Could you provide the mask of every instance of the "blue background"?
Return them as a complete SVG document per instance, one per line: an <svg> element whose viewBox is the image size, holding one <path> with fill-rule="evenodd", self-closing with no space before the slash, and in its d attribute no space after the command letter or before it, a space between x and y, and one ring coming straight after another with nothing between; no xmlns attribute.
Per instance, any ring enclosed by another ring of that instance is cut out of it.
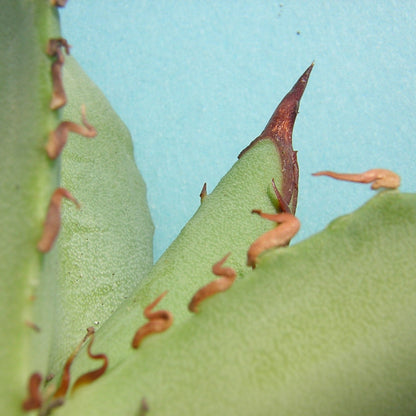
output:
<svg viewBox="0 0 416 416"><path fill-rule="evenodd" d="M320 230L332 219L362 205L373 193L368 186L335 181L328 178L312 178L311 173L320 170L359 172L378 167L390 168L402 176L402 190L415 192L416 110L416 13L413 1L269 1L172 1L90 0L69 2L61 14L63 33L73 47L71 52L106 95L132 133L137 163L147 184L149 203L155 225L155 258L159 257L198 207L201 187L207 181L209 193L235 161L239 152L261 132L279 102L313 60L315 65L302 101L293 136L300 167L299 197L297 214L303 224L295 243Z"/></svg>

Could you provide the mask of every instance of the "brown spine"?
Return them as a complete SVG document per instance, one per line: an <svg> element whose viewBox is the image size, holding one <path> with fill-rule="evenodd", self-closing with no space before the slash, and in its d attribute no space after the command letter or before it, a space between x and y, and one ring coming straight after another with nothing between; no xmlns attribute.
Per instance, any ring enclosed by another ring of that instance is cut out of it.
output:
<svg viewBox="0 0 416 416"><path fill-rule="evenodd" d="M313 62L295 84L289 93L283 99L276 109L260 136L256 138L253 142L240 153L238 157L239 158L259 141L264 140L271 140L276 147L281 159L282 163L283 180L281 194L287 206L290 206L293 215L296 209L298 189L299 170L297 160L297 155L292 146L292 134L295 121L298 111L300 101L307 84L309 77L313 67Z"/></svg>

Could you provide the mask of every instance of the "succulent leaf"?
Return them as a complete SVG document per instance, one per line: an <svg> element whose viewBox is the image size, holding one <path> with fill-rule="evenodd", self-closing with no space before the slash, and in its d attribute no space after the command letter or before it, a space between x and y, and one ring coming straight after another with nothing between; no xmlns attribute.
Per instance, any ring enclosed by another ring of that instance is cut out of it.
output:
<svg viewBox="0 0 416 416"><path fill-rule="evenodd" d="M72 57L67 56L64 67L64 83L68 101L63 113L64 120L81 120L81 106L85 106L87 119L98 133L94 138L85 138L71 132L62 154L62 185L71 190L81 204L81 210L65 210L62 219L62 228L59 239L59 277L57 283L57 300L60 306L57 312L50 371L56 373L82 337L87 327L94 326L99 327L130 294L140 281L149 271L153 263L152 245L153 227L146 199L146 187L134 161L132 141L129 132L104 96Z"/></svg>
<svg viewBox="0 0 416 416"><path fill-rule="evenodd" d="M150 409L151 414L302 415L413 415L416 408L416 326L415 303L416 195L384 190L355 212L332 222L324 231L294 246L256 253L255 271L246 266L247 248L261 235L274 227L272 223L250 213L296 212L298 167L291 141L298 106L313 65L308 68L276 110L262 134L249 145L211 194L202 191L200 208L156 265L152 267L152 224L146 201L146 188L134 162L131 136L104 96L69 55L69 43L61 37L57 7L64 7L66 0L5 0L0 15L0 146L1 150L0 247L0 409L11 416L39 409L39 415L144 415ZM373 170L353 178L360 181L379 180L387 171ZM201 287L205 288L195 307L188 310L189 301ZM78 211L61 197L81 205ZM336 177L340 175L326 171L317 173Z"/></svg>
<svg viewBox="0 0 416 416"><path fill-rule="evenodd" d="M255 271L247 269L228 291L205 300L200 312L165 333L145 340L139 350L131 350L127 358L89 388L76 394L58 414L63 415L86 413L93 415L119 414L132 415L139 409L141 399L145 397L151 412L158 415L198 414L257 415L291 414L347 415L358 414L373 415L390 414L411 415L416 407L416 342L414 305L416 301L415 257L416 243L416 195L384 191L355 212L334 221L322 232L292 247L272 251L263 255Z"/></svg>
<svg viewBox="0 0 416 416"><path fill-rule="evenodd" d="M51 66L54 59L45 54L49 38L59 37L59 20L55 8L47 1L5 0L2 4L0 16L0 53L1 57L0 74L0 141L1 157L0 170L1 186L0 209L0 227L2 234L0 242L0 303L1 307L0 342L0 409L9 415L20 414L22 398L30 374L36 371L46 372L52 323L55 312L54 293L54 277L57 271L55 250L43 256L37 249L51 195L58 184L58 163L50 161L44 149L49 133L59 123L59 112L51 110L49 106L52 93Z"/></svg>
<svg viewBox="0 0 416 416"><path fill-rule="evenodd" d="M280 135L269 135L261 136L250 144L231 169L222 179L212 193L204 197L198 210L183 229L177 238L158 261L147 276L141 281L132 295L112 316L100 330L96 345L101 349L105 346L111 359L110 367L116 365L129 351L132 335L140 325L144 324L142 310L164 291L170 292L163 300L163 307L172 313L177 324L190 317L190 312L183 308L199 288L212 280L211 266L228 252L232 252L227 262L240 277L246 268L247 248L257 236L275 226L251 215L252 208L260 209L267 212L275 212L280 209L278 198L273 191L272 179L281 191L284 183L286 204L295 209L290 188L297 188L297 176L293 174L293 169L297 174L297 165L289 169L282 169L288 163L287 156L293 162L293 153L291 135L300 100L312 66L297 82L291 92L283 99L275 113L279 115L268 122L269 132L271 124L284 126L283 144L279 144ZM287 174L291 178L295 176L295 182L289 187ZM120 326L119 321L123 320L124 324Z"/></svg>

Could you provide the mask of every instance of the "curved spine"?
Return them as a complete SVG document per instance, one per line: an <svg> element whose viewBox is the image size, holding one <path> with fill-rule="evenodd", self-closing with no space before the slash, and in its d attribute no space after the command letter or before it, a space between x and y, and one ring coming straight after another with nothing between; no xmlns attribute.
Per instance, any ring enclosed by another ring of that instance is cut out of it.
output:
<svg viewBox="0 0 416 416"><path fill-rule="evenodd" d="M204 286L195 293L188 306L188 309L192 312L198 312L198 307L201 302L207 298L212 296L218 293L223 292L229 289L234 282L236 278L236 273L233 268L227 267L223 267L223 265L229 256L230 252L219 261L213 265L212 270L213 274L221 277Z"/></svg>
<svg viewBox="0 0 416 416"><path fill-rule="evenodd" d="M276 248L288 245L290 241L299 230L300 228L300 221L293 215L289 213L284 213L270 214L264 213L259 210L253 210L252 213L258 214L263 218L278 223L278 226L262 235L252 243L247 253L247 265L254 269L256 266L258 256L265 251L274 248Z"/></svg>
<svg viewBox="0 0 416 416"><path fill-rule="evenodd" d="M144 309L144 316L150 321L138 329L135 334L132 341L132 348L137 349L140 345L144 338L152 334L166 331L173 323L173 315L169 311L163 310L152 312L154 308L163 298L167 294L167 290L159 296L150 304Z"/></svg>
<svg viewBox="0 0 416 416"><path fill-rule="evenodd" d="M361 183L372 183L371 189L376 190L380 188L397 189L400 185L401 180L400 176L393 172L389 170L385 169L372 169L365 172L356 174L352 173L339 173L331 171L321 171L311 174L314 176L327 176L339 180Z"/></svg>

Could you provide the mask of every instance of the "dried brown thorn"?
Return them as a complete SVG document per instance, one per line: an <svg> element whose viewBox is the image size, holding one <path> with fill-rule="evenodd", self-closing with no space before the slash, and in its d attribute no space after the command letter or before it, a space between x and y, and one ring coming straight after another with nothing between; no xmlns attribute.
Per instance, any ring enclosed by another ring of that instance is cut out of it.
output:
<svg viewBox="0 0 416 416"><path fill-rule="evenodd" d="M152 312L153 308L158 304L167 293L167 291L165 291L157 298L150 304L144 309L144 316L150 321L141 327L140 327L135 334L132 341L132 347L136 349L139 347L143 339L149 335L154 333L158 333L166 331L173 323L173 316L170 311L162 310Z"/></svg>
<svg viewBox="0 0 416 416"><path fill-rule="evenodd" d="M93 336L95 329L92 327L87 328L87 333L82 340L69 357L66 362L64 366L63 372L60 384L53 397L56 399L63 398L66 394L68 390L70 383L70 369L73 362L82 346L89 337Z"/></svg>
<svg viewBox="0 0 416 416"><path fill-rule="evenodd" d="M191 312L198 312L198 306L203 300L220 292L226 291L234 282L236 278L236 272L232 268L228 267L223 267L224 262L226 261L230 254L230 252L219 261L213 265L212 270L213 274L221 277L212 281L197 291L189 303L188 308Z"/></svg>
<svg viewBox="0 0 416 416"><path fill-rule="evenodd" d="M290 207L288 205L283 198L276 185L274 178L273 177L272 182L273 189L279 203L279 204L281 211L289 213L291 213Z"/></svg>
<svg viewBox="0 0 416 416"><path fill-rule="evenodd" d="M62 188L57 188L52 195L48 209L47 215L44 223L43 234L37 246L38 250L42 252L48 252L52 247L58 235L61 223L61 205L63 197L72 201L79 209L80 207L78 202L66 189Z"/></svg>
<svg viewBox="0 0 416 416"><path fill-rule="evenodd" d="M54 373L50 373L46 376L45 381L46 382L50 382L55 376L55 374Z"/></svg>
<svg viewBox="0 0 416 416"><path fill-rule="evenodd" d="M256 265L257 256L269 249L288 245L290 241L300 228L300 221L293 215L289 213L285 213L269 214L263 213L259 210L253 210L252 213L255 213L266 219L273 221L279 224L278 226L264 234L254 241L250 247L247 254L247 265L252 267L254 269Z"/></svg>
<svg viewBox="0 0 416 416"><path fill-rule="evenodd" d="M148 413L150 409L148 404L146 398L143 398L141 401L140 407L139 409L138 416L144 416Z"/></svg>
<svg viewBox="0 0 416 416"><path fill-rule="evenodd" d="M298 184L299 172L297 160L297 152L293 150L292 143L292 136L295 120L298 113L299 105L300 101L305 89L311 72L313 67L313 62L297 81L289 93L285 96L276 109L262 133L254 140L239 154L238 158L240 158L249 150L260 141L265 140L270 140L274 145L279 155L283 174L281 182L281 192L282 198L287 206L290 206L293 214L296 210L298 190Z"/></svg>
<svg viewBox="0 0 416 416"><path fill-rule="evenodd" d="M69 132L75 133L87 138L92 138L96 136L97 132L93 126L89 124L86 118L85 109L84 104L81 108L82 121L83 125L80 125L70 121L64 121L60 123L56 130L52 131L49 136L49 140L46 149L48 155L51 159L55 159L59 156L67 141Z"/></svg>
<svg viewBox="0 0 416 416"><path fill-rule="evenodd" d="M58 7L65 7L67 2L67 0L51 0L51 5Z"/></svg>
<svg viewBox="0 0 416 416"><path fill-rule="evenodd" d="M63 86L62 73L62 68L65 60L64 55L61 49L63 47L68 55L70 51L70 46L67 41L63 38L57 38L55 39L51 39L49 40L46 53L50 56L55 56L56 58L51 66L52 84L52 98L50 104L50 108L54 110L58 109L65 105L67 101L65 91Z"/></svg>
<svg viewBox="0 0 416 416"><path fill-rule="evenodd" d="M46 404L41 410L39 413L39 416L49 416L52 410L61 406L64 404L64 398L62 397L60 398L54 399Z"/></svg>
<svg viewBox="0 0 416 416"><path fill-rule="evenodd" d="M399 175L389 170L385 169L373 169L367 171L363 173L354 174L344 173L338 173L331 171L322 171L314 173L313 176L327 176L335 179L353 182L364 183L372 183L371 188L374 190L381 188L396 189L400 186L401 179Z"/></svg>
<svg viewBox="0 0 416 416"><path fill-rule="evenodd" d="M50 57L57 56L58 52L60 52L61 48L64 48L67 55L71 54L70 53L70 49L71 47L65 38L51 38L53 39L49 39L46 51L47 55L52 56Z"/></svg>
<svg viewBox="0 0 416 416"><path fill-rule="evenodd" d="M22 404L22 408L24 411L28 411L41 408L43 400L40 390L40 386L42 381L42 377L40 373L34 372L30 377L28 383L28 394L29 392L28 398L24 400Z"/></svg>
<svg viewBox="0 0 416 416"><path fill-rule="evenodd" d="M202 203L204 199L207 195L207 183L204 183L204 184L200 193L200 199L201 203Z"/></svg>
<svg viewBox="0 0 416 416"><path fill-rule="evenodd" d="M33 322L31 321L26 320L25 323L26 326L32 329L36 332L41 332L41 330L39 326Z"/></svg>
<svg viewBox="0 0 416 416"><path fill-rule="evenodd" d="M91 339L88 345L87 352L89 357L95 360L102 360L103 362L102 366L95 370L86 373L79 377L75 382L72 388L72 393L81 386L87 384L91 383L103 375L106 370L108 366L108 359L107 355L102 353L98 354L93 354L91 351L91 347L93 343L95 338L94 333L94 328L91 327L90 330L92 330Z"/></svg>

